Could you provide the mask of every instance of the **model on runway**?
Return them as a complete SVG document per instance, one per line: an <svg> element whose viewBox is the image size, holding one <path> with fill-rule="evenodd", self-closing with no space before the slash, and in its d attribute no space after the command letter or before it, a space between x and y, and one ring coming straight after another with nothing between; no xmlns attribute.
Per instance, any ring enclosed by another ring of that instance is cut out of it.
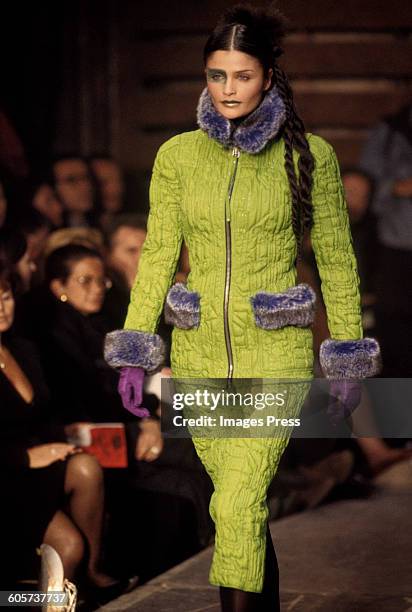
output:
<svg viewBox="0 0 412 612"><path fill-rule="evenodd" d="M299 415L313 370L312 325L314 310L314 292L306 285L296 285L296 260L305 230L309 229L321 279L331 337L321 348L321 361L326 377L342 379L334 383L342 405L349 412L359 400L359 387L344 380L370 375L376 370L378 347L373 339L362 339L358 277L337 160L332 147L320 137L307 134L294 106L292 89L277 60L282 53L283 22L279 14L236 6L225 13L208 39L204 51L206 83L197 108L199 129L173 137L161 146L156 157L151 184L148 230L124 328L110 333L106 340L106 360L121 370L121 389L125 405L134 409L139 403L144 373L154 371L162 362L162 341L156 333L159 318L166 301L169 320L174 322L171 358L174 379L225 379L239 385L244 379L301 381L290 389L285 408L289 415ZM223 612L279 610L279 586L276 556L267 526L266 494L291 435L242 437L204 436L194 437L195 447L215 486L209 510L216 526L215 549L209 582L219 586ZM172 285L183 239L189 249L190 271L186 285Z"/></svg>

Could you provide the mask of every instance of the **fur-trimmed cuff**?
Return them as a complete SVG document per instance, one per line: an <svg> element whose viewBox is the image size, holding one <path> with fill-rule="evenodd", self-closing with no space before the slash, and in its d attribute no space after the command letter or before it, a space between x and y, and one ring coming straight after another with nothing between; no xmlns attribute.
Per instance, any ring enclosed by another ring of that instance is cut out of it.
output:
<svg viewBox="0 0 412 612"><path fill-rule="evenodd" d="M200 297L198 293L189 291L185 284L179 282L173 285L170 289L167 295L164 311L166 323L170 324L182 329L191 329L195 327L199 327L200 321Z"/></svg>
<svg viewBox="0 0 412 612"><path fill-rule="evenodd" d="M320 364L326 377L330 379L359 379L374 376L379 373L381 366L381 356L379 344L375 338L364 338L359 340L338 340L328 339L322 342L320 349Z"/></svg>
<svg viewBox="0 0 412 612"><path fill-rule="evenodd" d="M130 367L140 367L149 372L156 370L164 361L164 344L162 338L156 334L133 330L124 329L120 330L116 330L106 334L104 346L104 356L107 363L113 368Z"/></svg>
<svg viewBox="0 0 412 612"><path fill-rule="evenodd" d="M314 291L308 284L302 283L298 285L291 287L284 292L276 293L261 292L252 297L251 301L255 319L256 325L264 329L272 330L281 328L290 325L301 327L306 327L312 324L314 319L316 296Z"/></svg>

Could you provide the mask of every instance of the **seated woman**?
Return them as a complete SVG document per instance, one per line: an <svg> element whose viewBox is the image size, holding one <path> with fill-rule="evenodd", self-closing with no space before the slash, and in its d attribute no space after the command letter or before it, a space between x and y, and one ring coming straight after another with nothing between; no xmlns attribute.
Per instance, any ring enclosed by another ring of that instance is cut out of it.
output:
<svg viewBox="0 0 412 612"><path fill-rule="evenodd" d="M55 416L64 426L84 422L124 422L129 436L131 456L151 462L159 456L163 445L156 413L158 402L154 396L145 396L145 404L154 418L143 419L137 426L136 419L124 411L117 391L118 373L108 366L103 358L103 343L105 334L108 330L104 317L100 314L106 291L111 285L105 274L105 266L101 255L98 251L84 245L71 243L51 251L45 262L45 284L25 297L20 319L24 333L32 338L40 352L56 411Z"/></svg>
<svg viewBox="0 0 412 612"><path fill-rule="evenodd" d="M12 329L15 307L14 294L15 278L12 271L13 262L6 262L0 248L0 394L1 400L0 423L0 483L3 491L7 492L7 503L1 503L0 526L4 553L7 557L7 576L2 569L2 579L7 581L19 577L34 560L36 547L45 542L54 547L62 558L66 578L72 579L87 551L87 577L89 584L99 587L110 587L119 583L99 570L99 564L104 494L102 471L95 458L79 452L72 445L55 440L64 439L63 432L51 429L48 406L48 393L35 351L31 343L16 336Z"/></svg>
<svg viewBox="0 0 412 612"><path fill-rule="evenodd" d="M24 315L26 333L30 333L40 350L51 389L57 418L72 433L79 422L120 422L125 424L129 455L129 471L105 471L107 497L110 519L108 534L109 557L116 559L117 569L121 563L125 573L138 573L146 579L164 570L197 551L200 543L206 543L210 535L207 507L210 496L209 479L195 455L191 442L187 440L186 454L177 454L177 445L174 440L163 440L157 413L159 400L153 395L144 395L143 406L147 408L151 416L139 420L124 409L118 392L119 374L107 365L103 358L103 343L107 328L106 320L101 312L106 292L110 284L107 279L104 263L99 252L83 245L69 244L54 250L45 260L45 283L42 291L35 292L25 300ZM153 529L131 529L131 525L136 525L137 513L146 524L149 519ZM130 509L129 520L125 520L125 506Z"/></svg>

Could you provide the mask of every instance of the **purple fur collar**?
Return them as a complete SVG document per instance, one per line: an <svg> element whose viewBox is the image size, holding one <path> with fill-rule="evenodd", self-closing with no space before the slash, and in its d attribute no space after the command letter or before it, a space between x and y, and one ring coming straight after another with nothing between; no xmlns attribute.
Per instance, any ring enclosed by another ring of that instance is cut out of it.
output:
<svg viewBox="0 0 412 612"><path fill-rule="evenodd" d="M255 154L260 152L278 133L286 118L285 104L274 86L265 96L261 103L237 128L229 120L223 117L215 108L207 88L204 89L200 97L197 110L197 118L199 127L211 137L226 147L235 146L248 153Z"/></svg>

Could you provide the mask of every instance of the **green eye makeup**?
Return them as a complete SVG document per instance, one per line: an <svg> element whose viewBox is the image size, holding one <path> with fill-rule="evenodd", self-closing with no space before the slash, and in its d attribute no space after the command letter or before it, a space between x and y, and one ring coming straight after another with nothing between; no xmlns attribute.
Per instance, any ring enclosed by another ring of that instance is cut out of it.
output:
<svg viewBox="0 0 412 612"><path fill-rule="evenodd" d="M223 83L227 81L227 75L225 71L221 70L211 69L207 69L206 71L207 81L212 82L223 82Z"/></svg>

